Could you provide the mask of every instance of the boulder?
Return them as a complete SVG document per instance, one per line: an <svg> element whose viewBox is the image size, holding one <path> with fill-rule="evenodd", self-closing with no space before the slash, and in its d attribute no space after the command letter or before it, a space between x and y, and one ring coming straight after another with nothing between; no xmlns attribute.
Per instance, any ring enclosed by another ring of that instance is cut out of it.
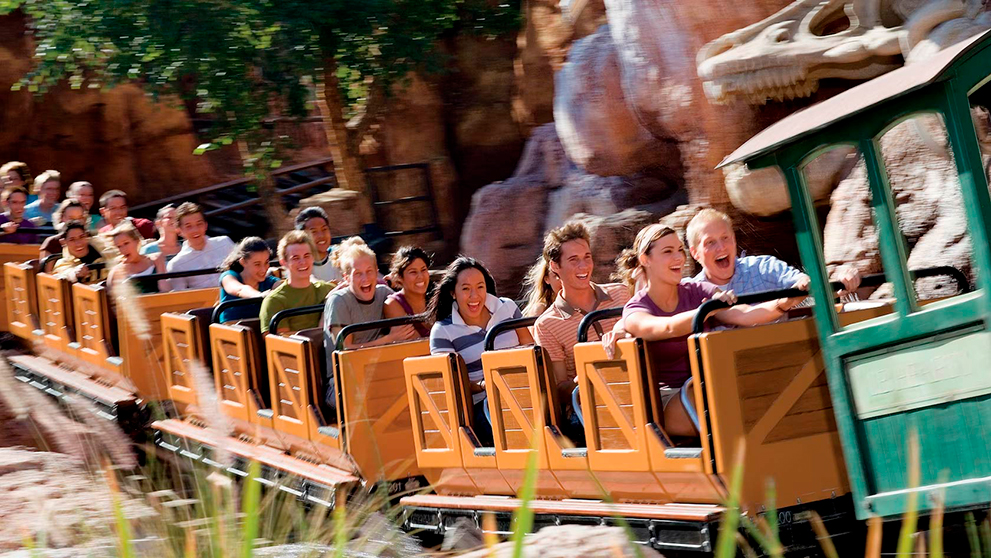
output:
<svg viewBox="0 0 991 558"><path fill-rule="evenodd" d="M570 558L578 556L585 558L623 558L627 557L660 558L662 555L648 546L641 546L631 542L623 528L617 527L575 525L549 526L525 537L522 556L526 558ZM461 555L461 558L508 558L514 556L514 542L508 542L497 545L491 549L483 549Z"/></svg>
<svg viewBox="0 0 991 558"><path fill-rule="evenodd" d="M901 123L881 138L881 149L896 205L897 218L909 250L908 265L910 269L948 265L956 267L973 279L971 244L966 228L965 210L954 160L946 151L947 137L942 123L932 117L920 117ZM831 197L832 204L824 227L824 251L827 264L832 266L851 262L863 273L883 272L876 231L873 224L868 181L864 164L859 162L848 177L840 182ZM916 285L920 298L944 296L955 291L955 285L947 278L939 277L917 281Z"/></svg>
<svg viewBox="0 0 991 558"><path fill-rule="evenodd" d="M676 143L660 140L642 126L624 98L617 52L607 24L592 35L574 43L567 61L555 78L555 124L558 135L570 159L589 173L606 176L631 174L650 168L678 165L680 157Z"/></svg>
<svg viewBox="0 0 991 558"><path fill-rule="evenodd" d="M329 190L300 200L298 207L290 212L290 217L294 218L303 208L315 206L323 208L328 214L332 236L340 236L356 234L361 233L364 222L361 216L363 209L367 204L362 194L356 191L339 188L334 188Z"/></svg>
<svg viewBox="0 0 991 558"><path fill-rule="evenodd" d="M620 213L630 208L645 206L652 219L658 218L687 199L687 195L681 187L661 177L642 174L629 177L605 177L584 172L567 158L552 123L535 129L513 178L481 188L472 198L472 209L466 221L461 240L462 251L481 260L489 268L503 295L515 296L526 270L541 253L543 236L547 230L559 226L577 214L603 219L618 214L622 216L607 222L604 230L629 228L632 217ZM610 249L603 252L602 260L611 262L616 253ZM643 221L638 212L636 220Z"/></svg>

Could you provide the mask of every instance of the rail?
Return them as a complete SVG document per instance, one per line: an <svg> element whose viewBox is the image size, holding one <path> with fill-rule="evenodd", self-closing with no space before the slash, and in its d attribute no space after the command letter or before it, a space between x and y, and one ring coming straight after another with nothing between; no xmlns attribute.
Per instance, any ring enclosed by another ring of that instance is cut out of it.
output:
<svg viewBox="0 0 991 558"><path fill-rule="evenodd" d="M149 283L153 284L158 281L163 280L214 274L222 272L219 268L207 268L203 269L163 273L128 277L127 281L145 286Z"/></svg>
<svg viewBox="0 0 991 558"><path fill-rule="evenodd" d="M956 282L960 291L965 293L970 291L970 285L965 275L959 270L950 266L940 266L910 271L913 280L929 277L948 276ZM738 297L736 304L753 304L783 298L787 298L810 295L807 291L792 288L788 289L761 292ZM692 333L697 334L704 332L704 323L711 313L732 306L721 300L708 300L700 306L692 322ZM886 276L882 273L863 276L860 287L876 287L886 282ZM830 284L834 291L842 289L843 285L839 282L831 282Z"/></svg>
<svg viewBox="0 0 991 558"><path fill-rule="evenodd" d="M325 177L308 182L281 189L276 189L275 193L279 196L291 194L326 184L335 182L336 178L332 176ZM207 217L211 217L234 211L235 211L261 204L262 200L259 196L244 201L207 211L203 214Z"/></svg>
<svg viewBox="0 0 991 558"><path fill-rule="evenodd" d="M407 325L419 322L424 322L429 317L425 314L417 314L419 315L406 316L356 324L347 325L338 333L335 350L340 351L346 350L344 340L351 335L361 332L366 331L389 328L396 326Z"/></svg>
<svg viewBox="0 0 991 558"><path fill-rule="evenodd" d="M622 316L623 307L614 307L594 311L587 314L582 320L579 325L578 332L578 343L584 343L588 341L588 330L592 324L598 321Z"/></svg>
<svg viewBox="0 0 991 558"><path fill-rule="evenodd" d="M527 317L503 321L497 324L490 329L486 334L484 340L484 351L493 351L497 337L506 331L531 326L536 322L537 317Z"/></svg>
<svg viewBox="0 0 991 558"><path fill-rule="evenodd" d="M242 298L234 299L222 302L215 306L211 315L211 323L221 323L220 318L223 312L229 309L238 307L255 305L257 304L260 308L261 303L264 299L264 297L251 297L247 298Z"/></svg>
<svg viewBox="0 0 991 558"><path fill-rule="evenodd" d="M324 308L324 304L319 304L288 309L277 312L270 320L268 331L270 333L277 333L280 322L285 319L291 317L315 313L322 313Z"/></svg>
<svg viewBox="0 0 991 558"><path fill-rule="evenodd" d="M159 207L171 203L180 203L199 196L216 192L233 187L249 184L252 179L244 177L171 196L132 207L130 211L136 213ZM331 164L334 160L330 157L277 169L270 174L278 176L317 166Z"/></svg>

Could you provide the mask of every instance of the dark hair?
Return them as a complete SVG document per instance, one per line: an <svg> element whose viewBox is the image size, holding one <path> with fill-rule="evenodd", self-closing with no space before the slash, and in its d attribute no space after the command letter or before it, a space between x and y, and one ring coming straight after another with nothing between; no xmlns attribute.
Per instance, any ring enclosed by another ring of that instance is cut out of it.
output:
<svg viewBox="0 0 991 558"><path fill-rule="evenodd" d="M175 213L175 220L177 227L181 222L181 218L192 215L199 213L203 214L201 207L195 203L191 202L184 202L177 207Z"/></svg>
<svg viewBox="0 0 991 558"><path fill-rule="evenodd" d="M223 262L219 268L223 271L231 270L240 273L244 270L239 260L259 252L265 252L270 255L271 251L267 243L261 237L247 237L240 241Z"/></svg>
<svg viewBox="0 0 991 558"><path fill-rule="evenodd" d="M452 316L454 296L458 276L461 272L471 269L476 269L481 272L484 278L487 293L497 297L495 283L489 272L480 262L473 258L461 255L446 268L441 278L438 282L427 312L433 324Z"/></svg>
<svg viewBox="0 0 991 558"><path fill-rule="evenodd" d="M100 196L99 201L101 208L106 206L110 200L116 197L120 197L124 199L126 204L127 198L127 194L120 190L109 190Z"/></svg>
<svg viewBox="0 0 991 558"><path fill-rule="evenodd" d="M302 209L295 217L294 224L296 230L304 230L306 221L315 218L322 218L329 226L329 216L323 208L316 206L313 206Z"/></svg>
<svg viewBox="0 0 991 558"><path fill-rule="evenodd" d="M85 224L81 221L77 220L73 220L63 224L63 228L59 234L61 238L67 238L69 231L77 229L82 230L86 236L91 236Z"/></svg>
<svg viewBox="0 0 991 558"><path fill-rule="evenodd" d="M419 247L411 246L403 246L398 249L393 256L390 266L390 273L394 279L400 279L404 271L417 259L423 260L428 268L432 265L432 260L430 256L426 251Z"/></svg>
<svg viewBox="0 0 991 558"><path fill-rule="evenodd" d="M74 199L68 198L61 202L53 214L53 222L61 224L62 222L62 217L67 209L74 207L81 209L85 212L85 208L82 203Z"/></svg>
<svg viewBox="0 0 991 558"><path fill-rule="evenodd" d="M590 245L590 235L588 229L582 222L576 221L571 221L558 228L550 230L545 237L543 247L542 255L549 262L553 261L559 265L562 251L562 246L567 242L575 240L583 240Z"/></svg>

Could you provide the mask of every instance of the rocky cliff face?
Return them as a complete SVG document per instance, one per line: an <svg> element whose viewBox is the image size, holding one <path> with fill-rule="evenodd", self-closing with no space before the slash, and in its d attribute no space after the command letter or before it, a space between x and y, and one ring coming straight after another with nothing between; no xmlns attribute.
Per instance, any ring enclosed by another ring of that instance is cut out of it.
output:
<svg viewBox="0 0 991 558"><path fill-rule="evenodd" d="M76 180L89 180L100 191L122 188L132 196L131 204L135 204L216 182L219 175L207 159L192 154L198 142L186 112L163 103L154 103L135 85L126 85L105 91L75 91L63 86L40 98L25 91L11 92L10 88L30 67L33 45L25 33L25 20L19 12L0 18L0 159L26 161L35 173L51 168L61 171L65 185Z"/></svg>

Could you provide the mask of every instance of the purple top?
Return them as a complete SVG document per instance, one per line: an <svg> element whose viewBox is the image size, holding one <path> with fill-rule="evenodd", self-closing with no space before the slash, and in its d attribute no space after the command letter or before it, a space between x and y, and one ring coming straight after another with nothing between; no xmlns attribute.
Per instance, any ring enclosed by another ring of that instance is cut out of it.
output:
<svg viewBox="0 0 991 558"><path fill-rule="evenodd" d="M387 297L386 302L393 300L397 301L398 303L408 315L412 316L416 314L415 312L403 294L399 292L395 292ZM421 337L428 337L430 333L429 329L421 322L417 322L411 325L419 333Z"/></svg>
<svg viewBox="0 0 991 558"><path fill-rule="evenodd" d="M4 234L0 235L0 243L29 244L35 244L40 242L37 234L22 232L20 231L24 229L32 229L37 227L34 223L24 218L19 224L17 232L9 234ZM0 225L10 221L8 212L0 215Z"/></svg>
<svg viewBox="0 0 991 558"><path fill-rule="evenodd" d="M653 361L658 372L658 380L667 387L680 388L691 375L691 370L687 342L688 335L651 342ZM658 307L648 295L647 288L638 292L624 305L623 318L638 312L646 312L654 316L665 317L696 309L707 299L711 298L719 289L709 282L690 283L686 282L678 285L678 305L673 311L667 312Z"/></svg>

